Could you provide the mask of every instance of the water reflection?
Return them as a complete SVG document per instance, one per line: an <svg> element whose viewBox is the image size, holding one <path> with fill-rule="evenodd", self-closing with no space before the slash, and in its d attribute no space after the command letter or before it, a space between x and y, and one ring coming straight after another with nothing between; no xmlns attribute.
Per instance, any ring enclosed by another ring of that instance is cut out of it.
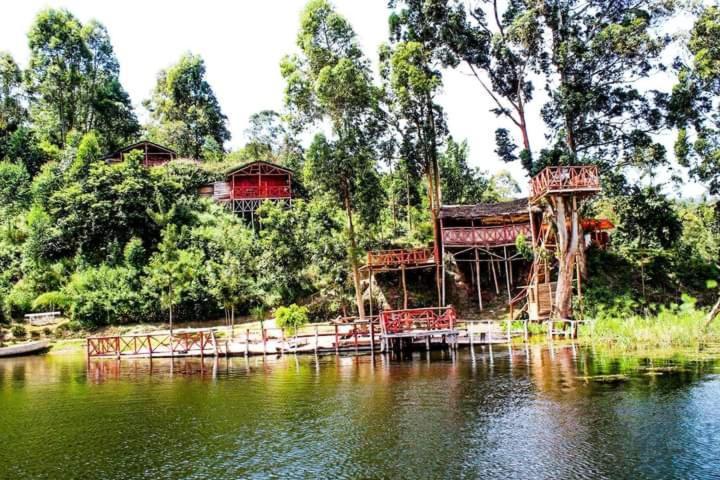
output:
<svg viewBox="0 0 720 480"><path fill-rule="evenodd" d="M72 471L83 477L114 478L324 477L349 478L411 477L630 478L714 478L720 470L716 445L720 440L720 383L714 362L672 362L610 357L570 344L480 347L456 352L419 352L403 359L382 355L180 359L86 360L82 357L53 355L0 360L0 434L4 440L0 455L8 478L64 477Z"/></svg>

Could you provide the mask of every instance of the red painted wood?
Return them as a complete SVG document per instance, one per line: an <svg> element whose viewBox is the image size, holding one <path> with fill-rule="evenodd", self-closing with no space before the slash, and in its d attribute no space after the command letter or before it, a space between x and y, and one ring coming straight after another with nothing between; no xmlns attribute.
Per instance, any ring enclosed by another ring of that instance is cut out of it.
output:
<svg viewBox="0 0 720 480"><path fill-rule="evenodd" d="M415 330L444 330L454 328L456 317L455 307L449 306L447 307L406 309L396 310L386 310L381 313L381 318L385 333L396 333L407 332Z"/></svg>
<svg viewBox="0 0 720 480"><path fill-rule="evenodd" d="M565 166L547 167L531 179L530 187L532 199L536 199L548 193L553 193L591 191L600 191L600 180L597 166L591 165L587 166Z"/></svg>

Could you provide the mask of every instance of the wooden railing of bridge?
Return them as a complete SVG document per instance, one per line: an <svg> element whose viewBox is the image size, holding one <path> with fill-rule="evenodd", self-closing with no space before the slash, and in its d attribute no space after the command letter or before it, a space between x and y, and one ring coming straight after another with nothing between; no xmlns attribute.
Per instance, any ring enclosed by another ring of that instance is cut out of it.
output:
<svg viewBox="0 0 720 480"><path fill-rule="evenodd" d="M145 334L138 334L88 337L86 340L87 356L92 357L153 356L162 356L196 354L202 355L215 353L217 349L213 330L200 330L202 331L178 332L171 336L168 332Z"/></svg>
<svg viewBox="0 0 720 480"><path fill-rule="evenodd" d="M451 330L455 327L457 316L456 311L453 306L448 306L444 307L432 307L382 311L380 316L384 334L393 334L416 331Z"/></svg>
<svg viewBox="0 0 720 480"><path fill-rule="evenodd" d="M597 166L591 165L584 166L561 166L547 167L533 177L530 184L531 198L534 201L548 194L578 193L587 192L597 192L601 190L600 183L600 179Z"/></svg>

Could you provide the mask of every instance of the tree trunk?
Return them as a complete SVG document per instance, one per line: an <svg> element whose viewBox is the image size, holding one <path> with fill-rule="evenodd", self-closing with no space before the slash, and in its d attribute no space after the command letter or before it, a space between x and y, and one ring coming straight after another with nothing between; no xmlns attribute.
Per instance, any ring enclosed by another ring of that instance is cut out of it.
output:
<svg viewBox="0 0 720 480"><path fill-rule="evenodd" d="M707 317L706 321L704 325L704 329L708 329L711 324L718 315L720 315L720 297L709 313Z"/></svg>
<svg viewBox="0 0 720 480"><path fill-rule="evenodd" d="M362 297L360 274L358 263L356 255L357 247L353 222L351 204L347 187L344 190L344 200L348 225L348 231L350 239L350 245L349 254L352 271L358 315L361 320L365 318L364 305Z"/></svg>
<svg viewBox="0 0 720 480"><path fill-rule="evenodd" d="M437 305L441 306L442 299L441 284L441 270L440 268L442 260L440 257L439 238L440 234L438 230L437 211L433 206L437 199L433 200L433 181L431 172L427 171L428 187L428 193L430 205L430 214L433 231L433 251L435 260L437 301Z"/></svg>
<svg viewBox="0 0 720 480"><path fill-rule="evenodd" d="M555 301L557 316L562 319L572 318L572 285L575 262L578 246L578 225L577 210L573 202L570 206L570 233L568 229L567 220L568 215L566 203L567 199L563 197L556 197L556 205L555 220L557 231L557 255L559 262Z"/></svg>
<svg viewBox="0 0 720 480"><path fill-rule="evenodd" d="M234 303L231 307L231 339L234 339L234 331L235 321L234 310L235 312Z"/></svg>

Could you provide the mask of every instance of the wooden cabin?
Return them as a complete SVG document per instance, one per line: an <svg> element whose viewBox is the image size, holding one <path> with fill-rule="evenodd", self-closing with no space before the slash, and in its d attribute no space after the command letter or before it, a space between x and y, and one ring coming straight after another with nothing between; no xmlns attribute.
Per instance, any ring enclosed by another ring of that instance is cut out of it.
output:
<svg viewBox="0 0 720 480"><path fill-rule="evenodd" d="M225 175L225 179L202 187L199 192L201 196L212 197L217 201L228 206L233 212L253 215L262 202L267 200L279 202L290 205L292 197L292 170L283 167L266 161L256 161L228 170Z"/></svg>
<svg viewBox="0 0 720 480"><path fill-rule="evenodd" d="M171 149L149 141L141 141L122 148L105 156L103 159L110 163L118 163L124 161L126 155L135 150L140 150L143 154L143 159L142 164L147 167L161 166L177 158L177 153Z"/></svg>

